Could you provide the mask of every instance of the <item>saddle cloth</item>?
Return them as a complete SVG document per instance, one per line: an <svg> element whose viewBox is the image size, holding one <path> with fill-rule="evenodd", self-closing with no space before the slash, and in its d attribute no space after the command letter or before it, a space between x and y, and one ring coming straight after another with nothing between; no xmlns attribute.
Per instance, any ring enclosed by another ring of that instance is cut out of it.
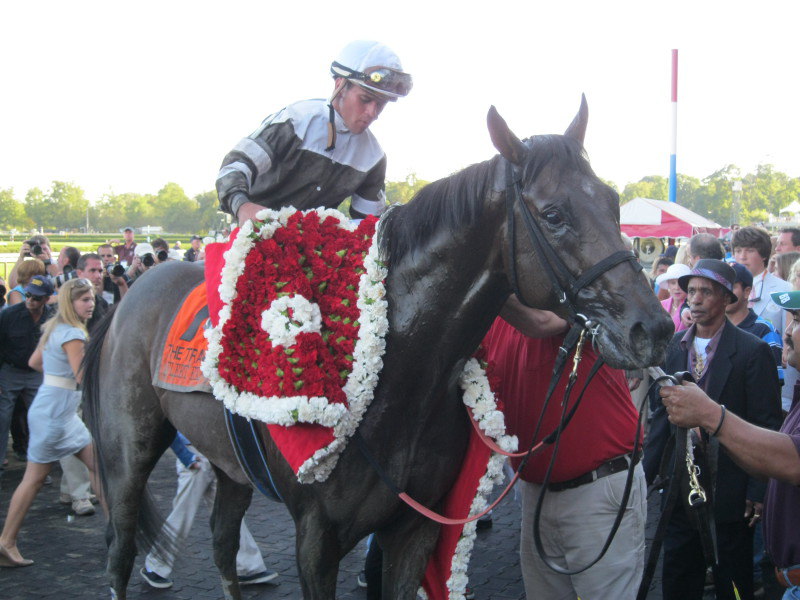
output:
<svg viewBox="0 0 800 600"><path fill-rule="evenodd" d="M170 324L164 345L160 350L158 361L158 368L154 373L152 382L154 386L173 391L184 392L198 391L211 393L211 388L206 377L202 373L200 367L208 346L207 341L204 336L204 330L209 318L205 281L190 291L179 307Z"/></svg>

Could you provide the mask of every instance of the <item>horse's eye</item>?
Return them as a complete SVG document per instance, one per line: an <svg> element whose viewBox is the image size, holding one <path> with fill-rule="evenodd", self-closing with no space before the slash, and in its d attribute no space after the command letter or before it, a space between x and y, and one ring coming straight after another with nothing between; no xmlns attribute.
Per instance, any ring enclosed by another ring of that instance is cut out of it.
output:
<svg viewBox="0 0 800 600"><path fill-rule="evenodd" d="M563 220L561 214L558 210L554 209L547 209L543 214L544 219L551 225L557 225L561 224Z"/></svg>

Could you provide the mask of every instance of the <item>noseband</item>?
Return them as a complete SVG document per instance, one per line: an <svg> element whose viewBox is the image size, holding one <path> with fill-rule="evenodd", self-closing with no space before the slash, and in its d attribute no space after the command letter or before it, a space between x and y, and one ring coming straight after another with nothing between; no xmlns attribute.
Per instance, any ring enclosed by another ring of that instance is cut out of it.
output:
<svg viewBox="0 0 800 600"><path fill-rule="evenodd" d="M576 278L557 254L545 236L526 203L522 199L520 179L515 177L512 163L506 161L507 188L506 197L511 269L511 282L512 290L523 305L533 308L525 299L518 285L515 242L515 203L519 206L528 236L557 296L558 302L568 310L569 321L581 321L586 329L592 334L596 333L599 325L594 324L578 312L577 305L578 294L598 278L618 265L625 262L629 262L636 273L643 269L632 252L625 250L616 252L598 262Z"/></svg>

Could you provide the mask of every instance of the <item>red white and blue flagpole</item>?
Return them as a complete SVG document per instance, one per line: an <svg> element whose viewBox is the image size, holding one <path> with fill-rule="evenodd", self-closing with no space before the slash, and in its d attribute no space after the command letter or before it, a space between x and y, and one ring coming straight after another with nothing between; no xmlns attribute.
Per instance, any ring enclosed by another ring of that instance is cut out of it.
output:
<svg viewBox="0 0 800 600"><path fill-rule="evenodd" d="M672 49L672 71L671 94L672 122L670 165L669 192L669 202L676 202L677 198L676 158L677 142L677 79L678 57L678 49Z"/></svg>

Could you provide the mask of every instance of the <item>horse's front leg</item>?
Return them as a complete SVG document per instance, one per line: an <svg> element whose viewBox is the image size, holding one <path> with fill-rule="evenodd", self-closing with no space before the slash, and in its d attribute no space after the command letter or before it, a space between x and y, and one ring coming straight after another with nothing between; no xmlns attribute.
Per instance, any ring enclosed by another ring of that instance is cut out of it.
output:
<svg viewBox="0 0 800 600"><path fill-rule="evenodd" d="M211 527L213 535L213 551L215 563L220 573L225 600L241 600L241 595L236 568L236 559L240 543L240 531L242 520L252 498L252 487L235 482L220 469L213 467L217 477L217 487L211 519Z"/></svg>
<svg viewBox="0 0 800 600"><path fill-rule="evenodd" d="M323 511L315 506L305 511L296 522L296 554L299 576L304 600L334 600L339 564L342 554L335 527L323 517Z"/></svg>
<svg viewBox="0 0 800 600"><path fill-rule="evenodd" d="M429 559L437 543L440 527L438 523L414 513L398 520L390 527L378 532L377 537L383 551L382 597L397 600L415 600Z"/></svg>

